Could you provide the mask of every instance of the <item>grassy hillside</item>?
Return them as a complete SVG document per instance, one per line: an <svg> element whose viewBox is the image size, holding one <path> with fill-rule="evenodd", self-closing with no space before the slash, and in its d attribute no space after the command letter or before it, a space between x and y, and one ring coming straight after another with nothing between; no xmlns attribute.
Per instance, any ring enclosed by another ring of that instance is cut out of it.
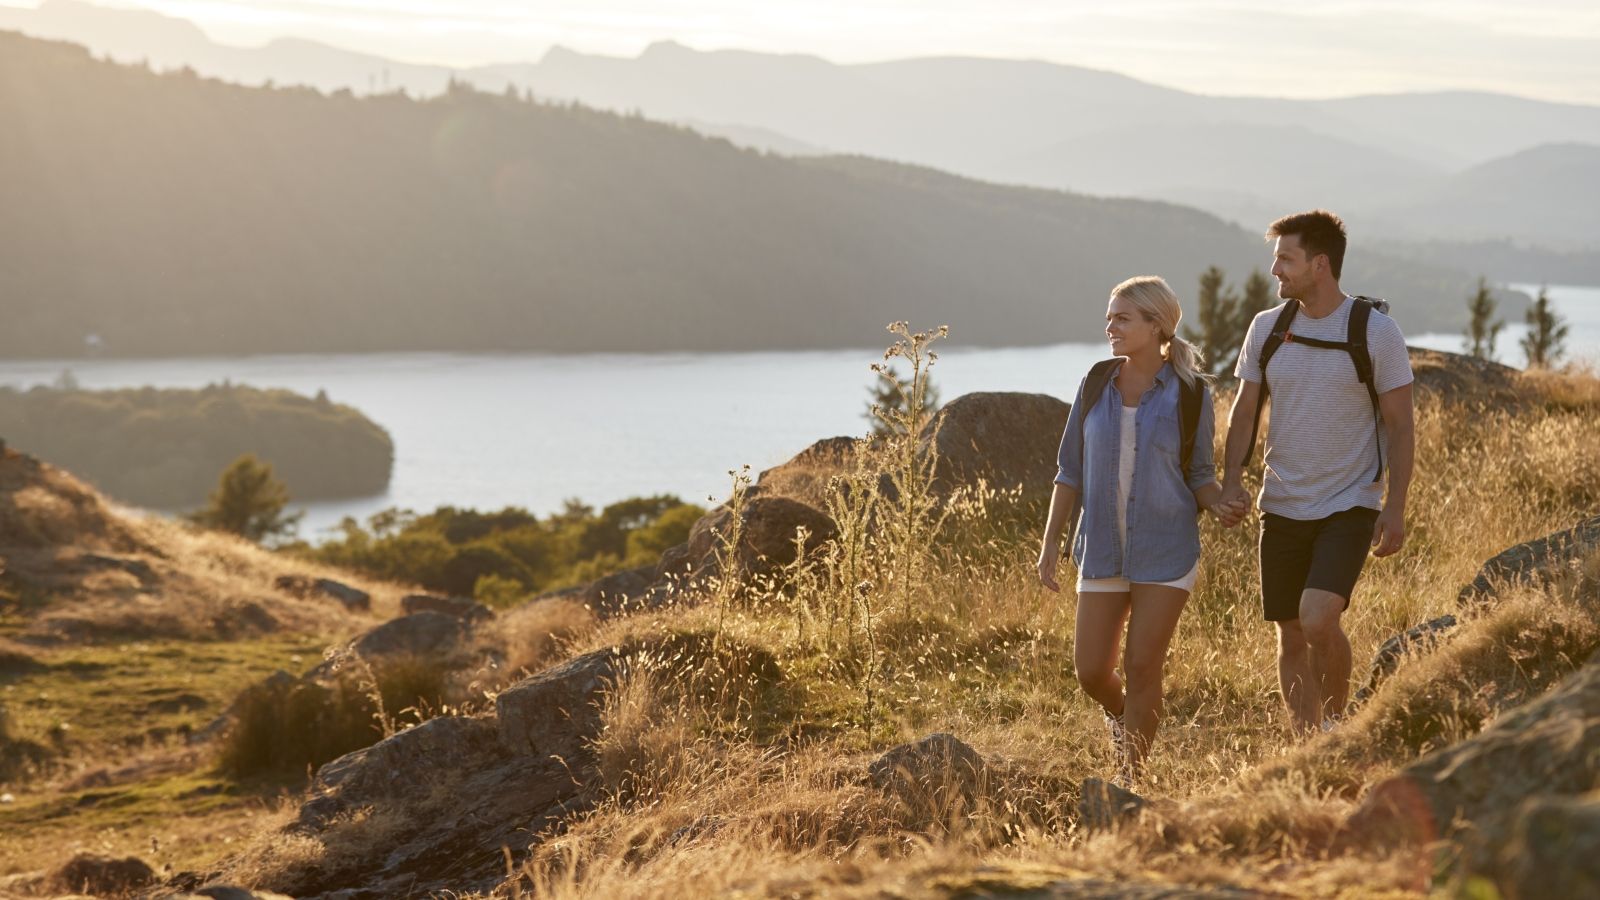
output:
<svg viewBox="0 0 1600 900"><path fill-rule="evenodd" d="M1143 790L1154 806L1135 825L1094 833L1075 811L1084 778L1114 771L1103 723L1071 678L1073 596L1043 593L1031 574L1039 512L1006 491L980 490L922 507L904 456L857 453L864 466L837 483L842 544L860 549L862 569L834 550L770 579L713 582L699 602L601 621L560 601L541 601L506 616L491 640L536 642L462 688L495 694L518 665L536 670L611 647L677 647L604 690L592 761L561 775L589 784L555 830L517 834L512 878L497 893L560 897L819 896L950 897L1144 883L1324 895L1410 895L1467 889L1468 857L1397 842L1364 845L1342 829L1370 787L1422 754L1472 736L1501 713L1542 694L1600 648L1600 557L1545 586L1507 591L1498 605L1458 610L1455 590L1500 549L1574 524L1600 511L1600 472L1588 451L1600 437L1600 382L1585 374L1532 375L1470 367L1446 355L1419 353L1418 468L1405 551L1370 565L1348 619L1358 668L1390 634L1449 610L1466 621L1439 651L1409 660L1341 731L1304 742L1289 736L1274 688L1272 635L1257 612L1253 532L1206 525L1204 571L1175 638L1167 679L1167 717ZM14 724L8 741L49 747L53 720L93 723L92 759L0 784L18 799L0 810L0 824L29 834L0 863L17 878L0 889L31 890L76 847L98 846L200 871L212 878L301 894L334 874L367 871L392 851L424 854L424 882L484 864L505 880L504 860L415 845L416 830L441 821L473 821L496 797L460 787L479 773L453 764L415 773L425 787L421 801L375 798L320 831L281 830L296 817L297 797L274 799L284 785L225 774L213 745L174 747L143 739L117 747L114 735L143 728L80 683L85 665L105 666L153 700L168 699L145 660L188 666L191 692L209 707L274 654L300 653L298 635L345 634L363 620L278 597L258 601L293 626L232 644L185 633L145 634L113 660L104 653L141 621L162 621L149 603L119 615L120 630L48 644L49 619L114 608L127 572L89 583L59 561L64 541L200 577L186 604L245 591L260 596L271 575L305 565L224 540L117 519L68 477L9 458L3 486L12 512L0 517L11 604L3 648L19 661L1 674ZM866 765L885 748L938 731L952 732L982 754L982 777L893 790L874 787ZM882 471L902 489L879 499L871 535L849 529ZM482 695L441 711L494 720ZM380 616L391 613L398 586L375 585ZM171 841L202 825L209 839L175 849ZM740 657L771 661L764 669L728 667ZM948 516L927 540L929 515Z"/></svg>
<svg viewBox="0 0 1600 900"><path fill-rule="evenodd" d="M102 62L75 47L0 33L0 168L20 175L0 182L1 353L25 356L73 356L93 334L115 355L408 350L699 350L850 346L896 317L945 322L975 344L1025 344L1096 336L1107 290L1132 273L1157 272L1185 291L1209 264L1240 274L1270 261L1260 238L1200 212L1171 205L994 186L889 163L768 157L677 128L625 117L458 89L428 101L242 87ZM1447 270L1389 263L1362 246L1358 234L1345 281L1352 290L1392 297L1407 328L1455 328L1471 281Z"/></svg>

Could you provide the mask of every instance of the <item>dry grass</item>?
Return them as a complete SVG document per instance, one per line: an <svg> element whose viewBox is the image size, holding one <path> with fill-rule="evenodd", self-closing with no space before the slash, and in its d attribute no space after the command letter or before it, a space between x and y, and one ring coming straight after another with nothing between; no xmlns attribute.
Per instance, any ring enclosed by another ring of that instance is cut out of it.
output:
<svg viewBox="0 0 1600 900"><path fill-rule="evenodd" d="M792 681L782 728L736 733L659 702L660 691L643 681L625 684L613 698L600 748L611 799L561 837L541 847L516 887L539 897L598 897L641 892L654 896L932 896L1023 889L1062 879L1163 880L1316 896L1414 895L1434 885L1432 863L1407 851L1361 855L1340 845L1339 830L1367 786L1429 749L1471 735L1501 711L1548 688L1600 645L1600 619L1571 579L1547 592L1515 594L1466 622L1440 651L1408 662L1343 730L1303 744L1290 738L1276 688L1274 635L1260 617L1253 530L1204 526L1204 573L1182 621L1167 670L1167 715L1144 788L1157 804L1139 823L1110 834L1087 835L1073 824L1076 782L1114 769L1098 712L1074 685L1069 666L1074 597L1047 595L1032 582L1032 533L984 533L953 512L946 534L959 540L931 548L919 591L878 620L872 657L805 638L792 612L796 596L751 597L722 621L726 633L775 654ZM1455 608L1455 592L1499 549L1573 525L1600 510L1599 417L1593 415L1594 383L1570 375L1526 377L1535 403L1521 413L1419 400L1418 477L1411 497L1408 544L1396 558L1371 561L1347 621L1360 671L1376 645L1398 631ZM1029 777L985 786L978 803L917 810L860 780L875 751L934 731L958 733L1001 770ZM571 648L610 646L665 630L712 625L708 610L687 608L604 624ZM975 519L994 522L1007 514L991 507Z"/></svg>
<svg viewBox="0 0 1600 900"><path fill-rule="evenodd" d="M1167 713L1142 789L1153 805L1139 821L1108 833L1089 833L1076 822L1077 784L1116 771L1100 714L1070 674L1075 596L1042 591L1031 571L1040 516L1018 493L981 491L922 515L943 525L937 540L860 544L869 583L843 580L821 556L768 583L716 594L724 602L678 606L598 623L574 604L544 603L503 616L495 629L509 672L540 667L598 648L623 648L637 654L606 701L594 775L599 804L543 844L497 896L950 897L1017 892L1080 879L1220 885L1300 896L1412 896L1440 885L1431 859L1398 849L1352 850L1339 831L1366 787L1428 750L1476 732L1500 712L1548 688L1600 645L1596 603L1576 576L1540 592L1520 591L1469 618L1438 651L1408 661L1342 730L1303 743L1290 736L1276 686L1274 635L1259 610L1254 531L1205 525L1202 576L1178 629L1166 674ZM1571 373L1521 376L1531 401L1522 411L1418 401L1418 463L1404 552L1370 563L1346 621L1360 674L1376 645L1402 629L1454 609L1456 593L1486 559L1508 546L1568 527L1600 510L1598 381ZM415 810L365 812L314 840L265 831L229 872L242 881L283 885L381 849ZM940 730L960 736L986 760L974 777L885 790L868 783L867 766L884 749ZM832 609L848 620L840 639L821 639L815 613ZM808 471L802 487L839 503L838 487Z"/></svg>

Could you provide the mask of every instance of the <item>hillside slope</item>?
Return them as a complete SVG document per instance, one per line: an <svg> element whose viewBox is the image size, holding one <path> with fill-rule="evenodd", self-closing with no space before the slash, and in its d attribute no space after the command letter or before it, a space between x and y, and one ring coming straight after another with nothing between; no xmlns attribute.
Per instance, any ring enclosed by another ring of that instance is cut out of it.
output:
<svg viewBox="0 0 1600 900"><path fill-rule="evenodd" d="M1184 291L1212 263L1239 274L1269 261L1259 238L1203 213L1175 206L989 185L889 163L771 158L681 129L587 110L459 89L428 101L247 88L93 60L81 49L0 33L0 134L0 167L27 176L0 181L0 352L25 356L74 355L91 333L118 355L409 350L699 350L850 346L870 341L893 319L948 323L964 343L1023 344L1097 337L1107 289L1132 273L1159 272ZM1345 279L1352 290L1406 299L1396 307L1407 328L1453 328L1470 281L1458 273L1384 260L1357 241Z"/></svg>

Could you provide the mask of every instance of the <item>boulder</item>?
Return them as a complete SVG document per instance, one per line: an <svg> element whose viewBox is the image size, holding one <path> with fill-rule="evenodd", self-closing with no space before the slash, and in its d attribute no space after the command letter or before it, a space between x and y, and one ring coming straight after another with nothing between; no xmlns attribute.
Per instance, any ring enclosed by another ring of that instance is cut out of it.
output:
<svg viewBox="0 0 1600 900"><path fill-rule="evenodd" d="M609 618L631 609L640 609L640 601L649 591L656 579L657 565L649 565L615 573L601 578L586 586L577 599L601 618Z"/></svg>
<svg viewBox="0 0 1600 900"><path fill-rule="evenodd" d="M1510 900L1539 900L1550 897L1600 897L1600 855L1593 851L1600 846L1600 793L1592 793L1582 797L1541 797L1530 800L1522 807L1513 830L1512 839L1501 857L1501 893Z"/></svg>
<svg viewBox="0 0 1600 900"><path fill-rule="evenodd" d="M441 772L485 768L507 757L493 722L475 718L449 716L432 719L367 747L347 754L323 765L318 771L299 815L297 826L305 831L324 827L342 812L384 802L395 803L422 799L433 787L431 776Z"/></svg>
<svg viewBox="0 0 1600 900"><path fill-rule="evenodd" d="M608 649L589 653L526 678L499 694L495 700L500 741L510 753L545 759L558 758L575 767L590 756L589 743L600 733L600 694L614 683L618 674L622 651Z"/></svg>
<svg viewBox="0 0 1600 900"><path fill-rule="evenodd" d="M269 891L253 890L231 885L212 885L198 888L186 893L164 896L160 900L292 900L285 895Z"/></svg>
<svg viewBox="0 0 1600 900"><path fill-rule="evenodd" d="M404 614L410 615L421 612L434 612L472 621L486 620L494 617L494 612L487 607L468 598L427 594L408 594L401 599L401 607Z"/></svg>
<svg viewBox="0 0 1600 900"><path fill-rule="evenodd" d="M358 658L370 665L381 667L386 660L404 658L442 658L451 656L463 648L469 631L461 619L438 612L421 612L387 621L366 632L330 655L306 676L308 680L322 680L335 675Z"/></svg>
<svg viewBox="0 0 1600 900"><path fill-rule="evenodd" d="M947 808L958 799L970 805L980 792L987 777L987 767L984 759L974 748L949 733L934 733L918 741L893 747L870 763L867 770L867 780L873 787L910 805L938 810Z"/></svg>
<svg viewBox="0 0 1600 900"><path fill-rule="evenodd" d="M1547 694L1505 714L1474 737L1425 756L1373 787L1344 829L1351 839L1373 842L1413 841L1421 845L1439 839L1462 839L1469 868L1490 867L1485 855L1508 839L1514 813L1529 796L1574 796L1600 787L1600 654L1594 656L1580 669Z"/></svg>
<svg viewBox="0 0 1600 900"><path fill-rule="evenodd" d="M1148 804L1144 798L1133 792L1098 778L1092 777L1084 780L1080 792L1077 808L1081 825L1091 831L1112 829L1123 823L1137 819Z"/></svg>
<svg viewBox="0 0 1600 900"><path fill-rule="evenodd" d="M1467 405L1515 410L1527 405L1527 397L1517 384L1518 370L1502 364L1462 354L1407 347L1414 378L1414 390L1420 395L1428 395L1448 405Z"/></svg>
<svg viewBox="0 0 1600 900"><path fill-rule="evenodd" d="M1490 602L1497 596L1500 589L1511 584L1546 585L1562 575L1573 570L1600 550L1600 516L1595 516L1565 530L1509 548L1486 562L1472 582L1461 589L1458 595L1458 605L1465 606Z"/></svg>
<svg viewBox="0 0 1600 900"><path fill-rule="evenodd" d="M796 555L794 541L797 528L804 526L810 532L804 550L811 552L833 537L836 531L832 519L814 507L786 497L757 496L747 498L743 510L741 539L734 551L734 562L740 572L746 575L766 573L793 562ZM716 555L723 539L732 529L732 509L726 505L713 510L696 522L692 529L687 546L687 554L695 578L716 572Z"/></svg>
<svg viewBox="0 0 1600 900"><path fill-rule="evenodd" d="M1375 654L1366 681L1355 693L1352 704L1361 705L1374 694L1381 683L1395 671L1404 657L1410 654L1427 652L1437 646L1459 623L1454 615L1447 614L1415 626L1386 640Z"/></svg>
<svg viewBox="0 0 1600 900"><path fill-rule="evenodd" d="M962 395L944 406L939 418L924 431L923 440L932 440L940 455L935 480L944 492L963 484L975 484L981 477L993 488L1008 489L1021 485L1026 495L1050 494L1056 472L1055 460L1071 404L1045 394L1010 392L979 392Z"/></svg>
<svg viewBox="0 0 1600 900"><path fill-rule="evenodd" d="M845 470L852 464L858 439L844 436L819 440L786 462L760 473L756 483L750 490L750 497L786 497L819 509L826 509L828 483L833 476Z"/></svg>
<svg viewBox="0 0 1600 900"><path fill-rule="evenodd" d="M142 860L136 857L117 858L89 853L79 853L51 873L46 882L56 891L84 893L97 896L126 894L149 885L155 878L154 870Z"/></svg>
<svg viewBox="0 0 1600 900"><path fill-rule="evenodd" d="M314 578L303 575L282 575L274 579L274 588L301 599L325 598L334 600L351 612L366 612L371 610L371 598L369 594L329 578Z"/></svg>

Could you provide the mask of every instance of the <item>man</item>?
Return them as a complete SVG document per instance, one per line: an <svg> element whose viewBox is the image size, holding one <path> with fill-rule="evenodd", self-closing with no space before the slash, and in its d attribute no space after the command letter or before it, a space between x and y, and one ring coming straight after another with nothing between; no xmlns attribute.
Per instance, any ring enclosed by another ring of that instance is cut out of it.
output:
<svg viewBox="0 0 1600 900"><path fill-rule="evenodd" d="M1272 272L1286 305L1297 305L1281 342L1276 341L1263 377L1261 359L1285 305L1258 314L1251 324L1234 374L1242 380L1230 415L1221 506L1249 510L1242 479L1262 398L1271 397L1271 413L1265 443L1261 511L1260 564L1265 618L1278 626L1280 686L1297 730L1329 729L1345 708L1351 671L1351 648L1341 623L1370 547L1374 556L1386 557L1400 550L1405 536L1404 515L1413 462L1412 374L1403 335L1394 320L1376 308L1367 313L1366 343L1371 360L1373 393L1358 379L1354 354L1348 348L1350 318L1356 301L1338 285L1347 241L1342 221L1330 212L1318 210L1283 217L1271 225L1265 236L1276 244ZM1381 425L1375 422L1374 394Z"/></svg>

